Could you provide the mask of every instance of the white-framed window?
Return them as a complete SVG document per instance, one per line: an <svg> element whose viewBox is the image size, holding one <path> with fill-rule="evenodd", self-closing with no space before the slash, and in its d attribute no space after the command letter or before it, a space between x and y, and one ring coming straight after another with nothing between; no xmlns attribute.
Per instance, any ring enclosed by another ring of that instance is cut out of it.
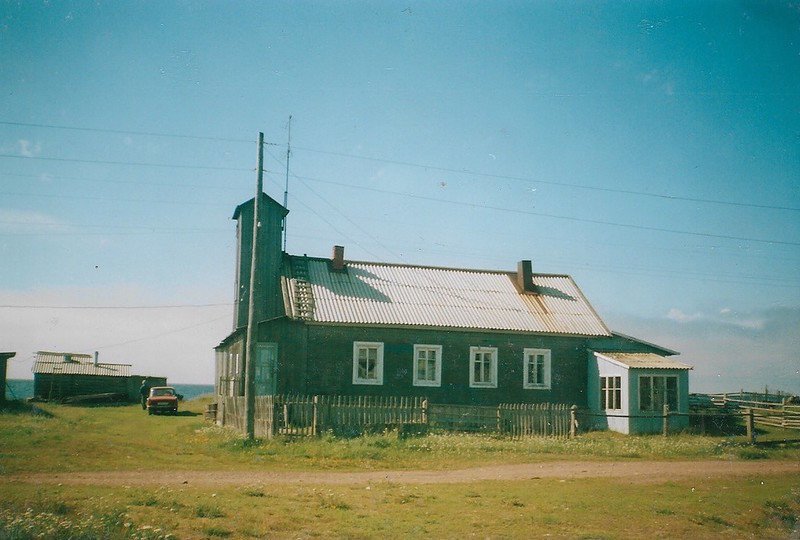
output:
<svg viewBox="0 0 800 540"><path fill-rule="evenodd" d="M541 349L525 348L523 354L523 388L528 389L551 389L551 351L547 349Z"/></svg>
<svg viewBox="0 0 800 540"><path fill-rule="evenodd" d="M621 410L621 376L609 376L607 377L600 377L600 408L606 410Z"/></svg>
<svg viewBox="0 0 800 540"><path fill-rule="evenodd" d="M433 345L415 344L413 350L413 386L422 386L437 387L441 386L442 346L438 345Z"/></svg>
<svg viewBox="0 0 800 540"><path fill-rule="evenodd" d="M362 384L383 385L383 355L384 345L380 342L354 342L353 347L353 376L352 380L353 384Z"/></svg>
<svg viewBox="0 0 800 540"><path fill-rule="evenodd" d="M653 411L657 412L662 411L665 402L671 411L676 411L678 408L678 380L677 376L647 376L643 375L639 377L639 409L642 411Z"/></svg>
<svg viewBox="0 0 800 540"><path fill-rule="evenodd" d="M470 347L470 387L487 388L497 388L497 348L489 347Z"/></svg>

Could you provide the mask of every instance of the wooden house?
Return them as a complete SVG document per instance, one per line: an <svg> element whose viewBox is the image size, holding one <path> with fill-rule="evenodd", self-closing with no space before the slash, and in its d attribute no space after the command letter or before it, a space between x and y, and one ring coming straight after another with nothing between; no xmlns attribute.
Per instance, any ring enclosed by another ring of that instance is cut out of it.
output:
<svg viewBox="0 0 800 540"><path fill-rule="evenodd" d="M99 394L121 394L131 401L139 400L138 391L142 381L146 379L151 386L161 386L166 384L166 378L136 375L131 375L131 365L99 362L97 355L60 352L38 351L36 355L33 368L34 378L34 397L47 400L62 400L69 397Z"/></svg>
<svg viewBox="0 0 800 540"><path fill-rule="evenodd" d="M595 351L624 351L651 355L653 364L676 352L610 331L569 275L533 273L531 261L520 260L515 271L463 269L346 260L342 246L335 246L331 259L290 255L281 250L281 225L288 210L262 193L255 313L256 326L255 371L256 395L309 394L426 396L433 403L488 405L503 403L558 403L590 408L598 401L600 378L587 376L587 366ZM216 393L222 396L243 395L254 203L252 199L236 208L233 217L237 222L236 295L232 331L216 348ZM680 396L688 395L688 377L679 377Z"/></svg>

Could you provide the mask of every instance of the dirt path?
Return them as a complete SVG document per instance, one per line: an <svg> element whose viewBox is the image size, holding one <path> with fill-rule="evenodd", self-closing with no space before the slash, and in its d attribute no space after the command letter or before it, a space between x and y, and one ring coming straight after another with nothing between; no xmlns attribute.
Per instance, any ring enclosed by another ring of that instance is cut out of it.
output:
<svg viewBox="0 0 800 540"><path fill-rule="evenodd" d="M37 473L0 476L0 483L19 482L41 484L124 485L183 485L207 487L231 485L284 484L364 484L377 483L428 484L461 483L491 480L569 479L584 478L614 478L635 483L654 483L677 479L702 479L716 477L793 474L800 474L800 463L781 461L691 461L673 462L651 461L621 462L558 462L500 465L458 470L430 471L292 472L242 471L132 471Z"/></svg>

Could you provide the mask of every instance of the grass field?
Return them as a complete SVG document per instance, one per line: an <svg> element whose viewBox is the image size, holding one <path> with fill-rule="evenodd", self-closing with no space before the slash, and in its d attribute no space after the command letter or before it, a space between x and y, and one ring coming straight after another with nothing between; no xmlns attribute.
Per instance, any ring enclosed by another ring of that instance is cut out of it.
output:
<svg viewBox="0 0 800 540"><path fill-rule="evenodd" d="M709 438L690 435L630 437L594 432L569 441L545 439L514 441L488 436L436 435L400 440L393 433L345 439L324 436L318 439L246 442L232 432L206 424L198 414L205 406L202 400L183 404L184 416L150 417L135 407L82 408L53 405L42 405L42 414L33 415L23 408L0 413L0 538L161 538L362 537L464 537L516 538L546 535L593 538L691 537L788 537L800 512L800 475L660 481L647 484L605 479L549 479L430 485L406 485L386 482L343 486L309 485L246 485L214 488L39 485L21 482L3 482L3 475L31 472L127 470L158 478L158 470L244 470L303 471L326 470L447 469L501 464L574 460L707 459L734 460L800 460L800 447L783 439L798 438L797 432L762 432L772 443L751 448L743 439Z"/></svg>

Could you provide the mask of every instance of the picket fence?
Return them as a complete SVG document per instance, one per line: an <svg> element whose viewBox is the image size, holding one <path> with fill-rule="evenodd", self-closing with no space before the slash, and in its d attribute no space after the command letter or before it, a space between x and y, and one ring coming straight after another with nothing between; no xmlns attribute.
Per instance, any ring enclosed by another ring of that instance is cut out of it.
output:
<svg viewBox="0 0 800 540"><path fill-rule="evenodd" d="M401 433L425 432L429 429L448 431L498 433L515 438L530 437L568 437L576 435L575 409L563 404L501 404L497 406L482 406L429 403L427 399L419 397L377 396L276 395L255 397L255 436L270 438L276 435L295 436L315 436L326 432L349 436L395 428ZM219 424L245 432L244 397L218 396L216 419Z"/></svg>

